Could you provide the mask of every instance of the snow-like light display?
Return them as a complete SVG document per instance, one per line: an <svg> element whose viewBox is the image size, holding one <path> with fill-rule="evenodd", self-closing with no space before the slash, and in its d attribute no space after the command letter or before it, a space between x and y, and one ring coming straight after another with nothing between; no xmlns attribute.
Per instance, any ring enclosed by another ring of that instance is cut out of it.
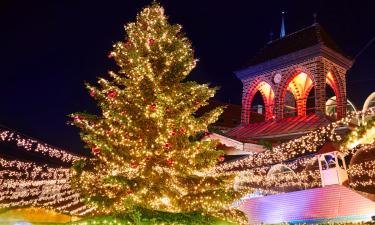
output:
<svg viewBox="0 0 375 225"><path fill-rule="evenodd" d="M268 151L249 156L244 159L218 165L215 171L210 171L206 173L220 173L233 174L237 176L235 185L239 188L243 186L252 187L258 190L263 190L262 193L271 194L279 193L291 188L302 190L320 186L320 175L318 170L302 171L291 173L281 173L271 176L268 172L273 165L280 163L295 171L298 168L311 166L317 161L313 153L319 145L328 140L337 139L336 128L347 123L356 114L352 114L347 117L293 140L276 147L272 152ZM46 208L73 215L83 216L93 214L96 210L85 205L79 194L72 190L70 184L71 172L69 168L51 166L46 164L42 165L36 163L17 160L10 160L0 156L0 208L9 208L35 206ZM65 163L72 163L76 160L82 158L64 150L58 149L32 139L25 138L13 132L5 130L0 130L0 142L16 142L18 147L52 158L60 160ZM374 161L366 161L355 165L348 169L349 176L368 176L375 179ZM375 185L371 180L357 181L349 185L353 187ZM361 146L363 148L375 148L375 143ZM370 107L368 113L373 114L375 109ZM352 149L347 149L346 154L351 154ZM306 153L311 153L304 157L297 157Z"/></svg>

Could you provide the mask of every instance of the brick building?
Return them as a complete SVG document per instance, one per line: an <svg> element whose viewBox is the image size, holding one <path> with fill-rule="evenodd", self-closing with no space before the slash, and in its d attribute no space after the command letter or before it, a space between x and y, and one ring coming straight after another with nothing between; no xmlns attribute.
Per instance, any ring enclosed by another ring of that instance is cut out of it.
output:
<svg viewBox="0 0 375 225"><path fill-rule="evenodd" d="M375 214L374 194L364 194L349 188L349 179L344 155L336 143L327 142L320 145L315 151L296 155L278 164L268 164L262 171L261 164L256 164L258 156L267 157L272 158L271 154L277 154L259 144L266 141L275 146L298 138L310 132L326 126L337 120L346 116L347 110L347 90L346 86L347 72L355 61L340 49L327 32L316 22L310 26L293 33L286 35L282 24L282 31L279 39L268 42L250 62L242 69L235 71L236 77L242 81L243 87L241 117L241 124L227 132L222 136L215 134L211 138L219 139L222 144L232 148L231 155L235 155L234 149L243 155L235 160L232 156L220 167L225 171L243 171L242 175L238 175L235 187L241 183L252 187L274 191L243 199L242 203L237 203L247 215L251 224L269 223L296 222L310 223L336 221L363 221L370 220ZM252 116L259 108L259 101L255 98L260 96L264 117L262 121L253 122ZM334 114L326 115L327 100L334 98L335 108ZM285 183L281 184L276 188L269 182L278 178L285 177ZM346 134L349 130L348 125L335 129L336 134ZM303 178L309 184L304 186L297 178L302 174L310 174ZM302 166L299 162L309 158L311 164ZM259 178L249 179L245 176L254 176ZM281 148L277 151L286 151Z"/></svg>

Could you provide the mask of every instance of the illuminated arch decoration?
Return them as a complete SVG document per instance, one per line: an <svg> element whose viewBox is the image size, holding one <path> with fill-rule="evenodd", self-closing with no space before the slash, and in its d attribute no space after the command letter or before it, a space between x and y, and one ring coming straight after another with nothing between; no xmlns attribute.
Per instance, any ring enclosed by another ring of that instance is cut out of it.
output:
<svg viewBox="0 0 375 225"><path fill-rule="evenodd" d="M336 76L337 72L332 72L336 70L333 67L332 71L329 71L326 75L326 84L330 86L333 90L336 98L335 97L336 103L336 118L340 118L345 117L347 109L346 111L347 102L346 97L344 83L343 85L340 81L339 77Z"/></svg>
<svg viewBox="0 0 375 225"><path fill-rule="evenodd" d="M292 93L296 102L296 116L306 116L307 112L306 107L307 103L307 99L311 91L317 92L324 97L326 94L325 86L327 85L332 88L334 92L336 100L336 115L337 119L339 119L346 115L346 94L345 86L335 74L335 69L333 68L324 75L324 83L321 82L322 79L318 76L318 78L314 76L307 70L303 68L298 67L288 72L285 77L281 83L275 98L276 106L277 110L276 117L280 119L284 118L285 108L285 97L288 92ZM323 103L315 95L315 108L324 108L323 114L326 108L326 101L323 97Z"/></svg>
<svg viewBox="0 0 375 225"><path fill-rule="evenodd" d="M300 73L292 79L288 85L287 90L291 92L294 96L296 100L297 114L298 116L302 116L306 115L306 103L308 95L313 86L313 82L311 78L305 73L301 72L303 73Z"/></svg>
<svg viewBox="0 0 375 225"><path fill-rule="evenodd" d="M326 87L332 87L338 102L337 111L337 120L346 116L346 74L353 64L352 58L339 48L319 24L316 23L311 26L290 34L280 39L267 43L249 62L246 66L241 69L234 72L243 84L243 103L248 105L248 91L255 87L254 82L258 80L264 80L269 82L275 92L274 107L273 114L276 120L282 120L284 115L284 102L285 94L289 88L297 99L296 106L297 116L302 116L306 114L305 108L308 107L318 116L324 116L325 112L325 105L327 98ZM248 120L248 115L243 115L242 124L246 125ZM243 113L247 112L246 105L243 105ZM303 78L310 78L303 81ZM298 87L298 84L304 85ZM307 75L300 75L302 73ZM306 95L308 99L306 102Z"/></svg>
<svg viewBox="0 0 375 225"><path fill-rule="evenodd" d="M251 107L255 95L258 91L261 93L265 108L265 119L266 121L274 118L273 110L275 94L273 88L270 84L270 83L263 80L259 80L252 83L252 84L247 90L242 102L242 123L246 124L250 123Z"/></svg>
<svg viewBox="0 0 375 225"><path fill-rule="evenodd" d="M296 106L297 116L306 116L306 106L307 98L311 90L315 85L315 81L313 77L310 72L302 68L297 68L290 71L280 85L277 97L278 101L278 107L279 111L278 115L279 119L284 117L284 110L285 98L287 91L292 93L296 101Z"/></svg>

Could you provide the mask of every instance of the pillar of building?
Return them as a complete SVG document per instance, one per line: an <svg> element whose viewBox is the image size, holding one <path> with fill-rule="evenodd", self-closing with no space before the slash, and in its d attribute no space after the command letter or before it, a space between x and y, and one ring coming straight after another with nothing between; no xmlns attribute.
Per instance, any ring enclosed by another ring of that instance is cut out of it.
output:
<svg viewBox="0 0 375 225"><path fill-rule="evenodd" d="M325 115L326 99L326 77L324 71L324 66L323 62L319 61L316 63L316 67L314 75L315 79L315 110L316 114L318 114Z"/></svg>
<svg viewBox="0 0 375 225"><path fill-rule="evenodd" d="M306 98L300 98L302 99L298 99L296 100L297 114L299 116L306 116Z"/></svg>

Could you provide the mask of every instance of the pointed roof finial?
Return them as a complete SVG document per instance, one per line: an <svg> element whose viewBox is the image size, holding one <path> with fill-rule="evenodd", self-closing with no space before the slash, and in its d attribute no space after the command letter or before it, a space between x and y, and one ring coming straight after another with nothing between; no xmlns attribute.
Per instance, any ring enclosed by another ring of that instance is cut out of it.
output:
<svg viewBox="0 0 375 225"><path fill-rule="evenodd" d="M285 12L283 10L282 12L282 19L281 23L280 38L281 38L285 37L286 33L285 35L285 27L284 16Z"/></svg>
<svg viewBox="0 0 375 225"><path fill-rule="evenodd" d="M317 22L317 13L315 11L313 14L314 22L315 25Z"/></svg>

